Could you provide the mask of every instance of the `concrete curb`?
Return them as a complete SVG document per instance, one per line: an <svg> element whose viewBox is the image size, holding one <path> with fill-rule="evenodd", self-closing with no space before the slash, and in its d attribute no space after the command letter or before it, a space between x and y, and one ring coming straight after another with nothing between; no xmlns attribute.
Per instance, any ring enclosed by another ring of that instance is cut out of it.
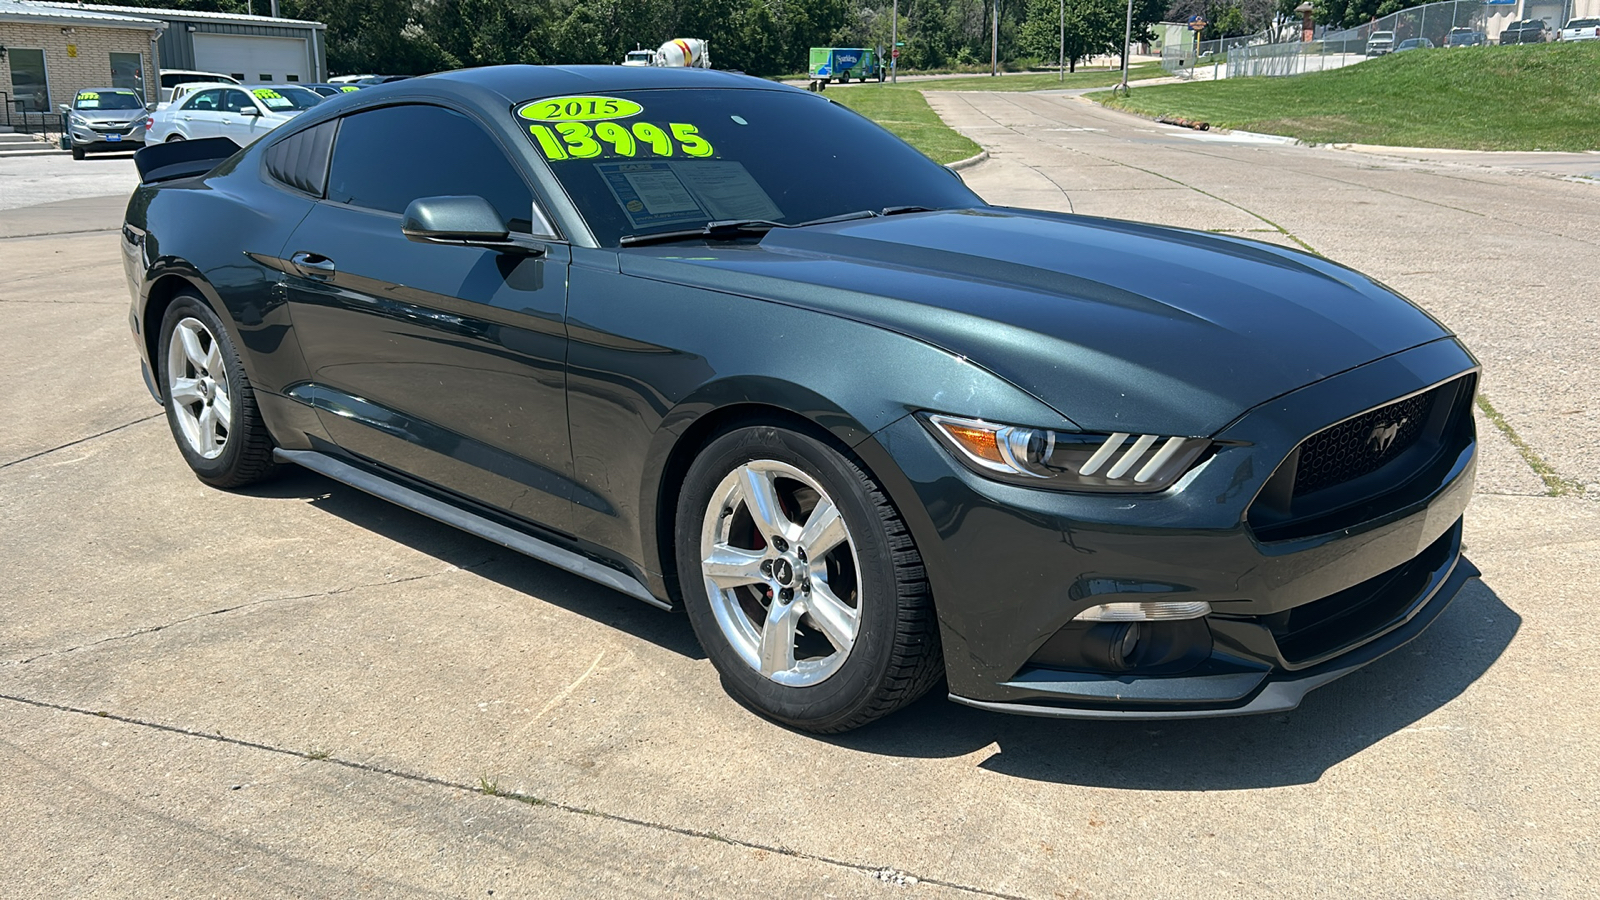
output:
<svg viewBox="0 0 1600 900"><path fill-rule="evenodd" d="M976 165L988 159L989 157L989 151L985 149L973 156L946 164L946 167L954 171L959 171Z"/></svg>

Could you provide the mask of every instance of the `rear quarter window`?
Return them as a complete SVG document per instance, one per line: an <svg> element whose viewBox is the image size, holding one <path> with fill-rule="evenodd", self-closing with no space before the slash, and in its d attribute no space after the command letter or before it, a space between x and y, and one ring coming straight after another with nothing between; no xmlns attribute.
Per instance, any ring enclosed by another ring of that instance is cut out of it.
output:
<svg viewBox="0 0 1600 900"><path fill-rule="evenodd" d="M333 122L326 122L276 141L268 147L264 155L263 166L271 179L294 190L318 198L322 197L327 183L330 154L337 124Z"/></svg>

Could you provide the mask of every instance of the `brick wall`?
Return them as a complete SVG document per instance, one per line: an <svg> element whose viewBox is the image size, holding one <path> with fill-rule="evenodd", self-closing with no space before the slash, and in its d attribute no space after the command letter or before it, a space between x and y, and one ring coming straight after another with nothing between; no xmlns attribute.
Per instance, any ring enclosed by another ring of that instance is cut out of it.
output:
<svg viewBox="0 0 1600 900"><path fill-rule="evenodd" d="M8 49L7 57L0 60L0 90L16 100L11 78L11 51L18 49L44 49L49 91L49 108L53 110L63 103L70 103L80 89L112 86L110 52L139 53L145 80L147 100L158 99L151 57L151 32L147 30L73 26L74 34L63 34L61 25L0 21L0 45ZM75 46L75 56L69 52L69 45Z"/></svg>

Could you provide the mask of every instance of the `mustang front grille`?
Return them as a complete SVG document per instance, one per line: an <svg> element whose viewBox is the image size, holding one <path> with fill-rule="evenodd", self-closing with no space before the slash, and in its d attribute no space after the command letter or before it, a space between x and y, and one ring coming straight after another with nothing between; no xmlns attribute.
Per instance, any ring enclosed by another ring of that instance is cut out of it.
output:
<svg viewBox="0 0 1600 900"><path fill-rule="evenodd" d="M1368 412L1317 433L1302 444L1294 486L1294 495L1301 496L1355 479L1378 470L1417 442L1439 389L1431 390Z"/></svg>

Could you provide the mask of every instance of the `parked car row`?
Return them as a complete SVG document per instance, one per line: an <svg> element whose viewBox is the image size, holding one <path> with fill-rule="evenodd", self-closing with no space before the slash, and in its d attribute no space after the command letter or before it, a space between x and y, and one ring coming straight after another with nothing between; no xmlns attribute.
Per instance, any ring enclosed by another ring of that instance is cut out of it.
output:
<svg viewBox="0 0 1600 900"><path fill-rule="evenodd" d="M319 104L327 98L363 89L366 85L351 83L261 84L243 85L233 79L212 73L163 72L161 93L165 100L150 110L136 90L120 88L99 88L81 91L70 105L63 105L74 158L82 160L90 152L138 150L147 144L224 136L245 147L296 115Z"/></svg>
<svg viewBox="0 0 1600 900"><path fill-rule="evenodd" d="M1549 42L1553 40L1568 41L1600 40L1600 18L1584 18L1572 19L1558 32L1552 32L1551 26L1543 20L1530 18L1510 23L1500 33L1497 41L1501 46ZM1438 46L1427 38L1408 38L1397 43L1394 31L1373 31L1368 39L1364 55L1371 57L1409 49L1430 48ZM1485 32L1472 27L1462 26L1452 28L1444 40L1444 47L1486 46L1494 43Z"/></svg>

